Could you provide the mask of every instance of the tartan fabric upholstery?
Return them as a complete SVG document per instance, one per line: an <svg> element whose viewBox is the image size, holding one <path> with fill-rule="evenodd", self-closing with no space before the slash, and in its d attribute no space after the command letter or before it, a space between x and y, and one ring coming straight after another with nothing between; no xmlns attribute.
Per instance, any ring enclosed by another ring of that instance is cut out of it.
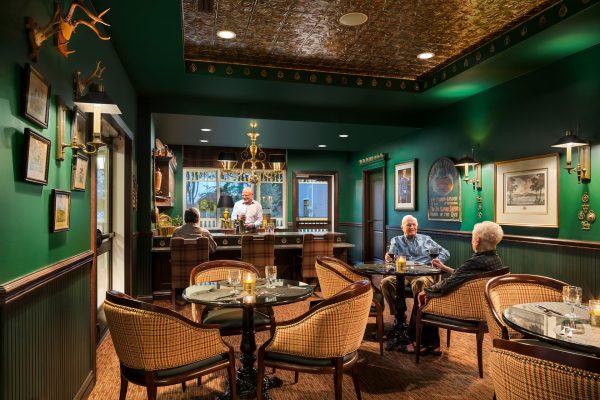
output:
<svg viewBox="0 0 600 400"><path fill-rule="evenodd" d="M328 233L319 238L311 234L305 234L303 237L302 264L301 270L303 279L317 277L315 267L315 263L317 256L333 256L333 250L334 236L332 233Z"/></svg>
<svg viewBox="0 0 600 400"><path fill-rule="evenodd" d="M275 327L275 332L270 344L266 347L266 351L289 354L303 357L316 358L325 358L342 357L357 350L361 343L369 315L369 311L373 295L371 290L355 297L328 305L317 310L294 324Z"/></svg>
<svg viewBox="0 0 600 400"><path fill-rule="evenodd" d="M162 370L186 365L228 352L228 348L222 340L218 329L205 329L190 325L172 316L156 312L138 309L113 303L107 300L104 303L104 308L114 346L119 359L125 366L135 369L150 371Z"/></svg>
<svg viewBox="0 0 600 400"><path fill-rule="evenodd" d="M429 298L427 304L422 308L422 313L433 314L446 317L464 320L485 321L486 317L485 310L487 307L484 296L484 288L487 282L490 278L473 279L465 283L455 290L441 297Z"/></svg>
<svg viewBox="0 0 600 400"><path fill-rule="evenodd" d="M315 267L316 273L319 283L321 290L321 297L327 299L331 297L347 287L353 282L344 277L337 274L333 271L315 262ZM361 276L359 280L365 280Z"/></svg>
<svg viewBox="0 0 600 400"><path fill-rule="evenodd" d="M516 304L536 302L562 302L562 293L554 288L541 284L537 284L522 282L520 283L509 283L500 285L490 289L489 294L489 300L491 300L491 306L501 316L506 308ZM502 326L508 328L509 338L521 338L523 335L504 324L496 320L490 308L486 306L486 316L489 332L492 338L502 338Z"/></svg>
<svg viewBox="0 0 600 400"><path fill-rule="evenodd" d="M349 281L354 282L360 281L365 279L365 277L351 270L347 264L342 261L332 257L328 257L327 259L322 261L327 263L327 264L346 277ZM316 268L316 263L315 266Z"/></svg>
<svg viewBox="0 0 600 400"><path fill-rule="evenodd" d="M209 245L208 238L204 237L200 237L195 239L171 238L171 280L173 289L179 289L187 287L189 281L190 273L193 267L209 260Z"/></svg>
<svg viewBox="0 0 600 400"><path fill-rule="evenodd" d="M509 399L513 400L522 399L545 399L568 400L595 399L600 398L600 374L538 358L503 349L492 348L490 358L491 373L496 397L499 400Z"/></svg>
<svg viewBox="0 0 600 400"><path fill-rule="evenodd" d="M255 266L259 271L261 277L264 277L264 267L267 265L274 265L274 244L275 242L274 235L263 235L259 238L251 235L242 236L241 256L241 260Z"/></svg>

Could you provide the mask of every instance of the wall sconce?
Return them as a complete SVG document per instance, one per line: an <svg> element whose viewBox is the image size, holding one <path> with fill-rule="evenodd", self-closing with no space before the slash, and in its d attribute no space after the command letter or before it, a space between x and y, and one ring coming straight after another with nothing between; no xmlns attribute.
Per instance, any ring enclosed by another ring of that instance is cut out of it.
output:
<svg viewBox="0 0 600 400"><path fill-rule="evenodd" d="M578 137L577 135L573 134L571 130L566 130L564 135L551 147L566 148L566 153L565 168L570 175L574 170L575 172L579 183L587 183L591 181L591 171L590 164L591 148L590 143ZM572 165L572 148L578 147L578 162L575 168Z"/></svg>
<svg viewBox="0 0 600 400"><path fill-rule="evenodd" d="M101 114L112 114L110 115L122 114L117 105L106 95L102 84L92 84L87 94L76 99L74 103L83 113L92 113L93 125L92 133L93 137L91 142L83 143L79 143L76 137L73 137L71 143L60 143L61 148L71 147L74 152L80 150L87 154L92 154L97 152L98 148L106 145L101 139Z"/></svg>
<svg viewBox="0 0 600 400"><path fill-rule="evenodd" d="M472 157L465 155L454 164L460 172L460 167L464 167L464 178L465 183L473 185L473 190L482 190L481 164ZM469 169L473 167L472 172L473 176L469 177ZM472 149L472 154L474 153L474 149Z"/></svg>
<svg viewBox="0 0 600 400"><path fill-rule="evenodd" d="M274 172L280 172L282 171L284 167L286 162L286 158L285 154L270 154L269 157L269 162Z"/></svg>
<svg viewBox="0 0 600 400"><path fill-rule="evenodd" d="M231 172L235 167L237 164L237 157L235 153L231 152L220 152L218 156L218 160L221 164L224 172Z"/></svg>

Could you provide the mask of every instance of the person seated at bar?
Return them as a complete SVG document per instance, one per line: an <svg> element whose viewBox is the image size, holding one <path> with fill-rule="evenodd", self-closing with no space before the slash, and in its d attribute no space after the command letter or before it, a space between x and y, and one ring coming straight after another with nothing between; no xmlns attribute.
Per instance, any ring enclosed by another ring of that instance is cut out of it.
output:
<svg viewBox="0 0 600 400"><path fill-rule="evenodd" d="M237 201L234 205L232 212L232 219L234 220L238 219L242 221L246 230L253 230L261 226L263 217L261 204L253 199L254 195L253 188L247 187L242 190L242 200Z"/></svg>
<svg viewBox="0 0 600 400"><path fill-rule="evenodd" d="M450 275L435 284L425 288L417 294L417 300L414 304L419 306L413 306L408 332L412 340L416 340L416 316L418 308L426 303L428 298L439 297L451 292L467 281L480 274L503 268L503 263L496 250L497 246L503 238L503 229L497 224L490 221L485 221L477 224L473 227L471 244L474 254L459 267L454 269L446 265L439 259L432 260L432 265ZM421 337L421 345L426 347L425 353L431 351L435 354L440 354L440 341L438 328L432 326L424 325ZM407 345L407 352L414 352L414 345Z"/></svg>
<svg viewBox="0 0 600 400"><path fill-rule="evenodd" d="M184 225L175 229L172 235L173 238L178 237L186 239L194 239L200 237L208 237L209 252L212 253L216 252L217 245L210 232L199 225L200 217L200 213L198 209L194 207L190 207L184 213Z"/></svg>
<svg viewBox="0 0 600 400"><path fill-rule="evenodd" d="M430 236L417 233L418 225L417 219L411 215L407 215L403 217L401 226L403 235L392 238L388 252L385 256L386 262L393 262L392 256L401 255L405 256L407 261L426 263L430 262L429 250L437 247L439 251L438 259L445 263L450 257L450 252L435 242ZM390 307L390 314L395 315L396 276L388 276L381 281L381 289ZM410 282L413 293L417 294L425 287L429 286L434 283L434 278L429 276L423 277L406 277L406 281Z"/></svg>

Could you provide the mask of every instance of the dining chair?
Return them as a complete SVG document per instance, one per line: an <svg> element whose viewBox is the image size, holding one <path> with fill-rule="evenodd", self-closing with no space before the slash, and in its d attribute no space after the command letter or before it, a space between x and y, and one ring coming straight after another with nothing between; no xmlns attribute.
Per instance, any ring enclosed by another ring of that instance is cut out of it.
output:
<svg viewBox="0 0 600 400"><path fill-rule="evenodd" d="M523 338L522 334L507 326L502 319L502 314L507 307L517 304L536 302L562 302L562 287L568 284L561 281L551 278L543 276L524 274L511 274L492 279L486 284L484 293L486 302L486 318L489 331L492 338L500 338L504 339Z"/></svg>
<svg viewBox="0 0 600 400"><path fill-rule="evenodd" d="M208 238L202 237L191 239L187 239L176 237L171 239L170 247L171 251L171 297L172 307L176 309L176 292L188 286L189 278L192 268L201 263L209 260L209 243Z"/></svg>
<svg viewBox="0 0 600 400"><path fill-rule="evenodd" d="M352 283L366 279L364 276L360 275L349 265L343 261L334 257L317 257L315 267L321 290L321 296L325 299L329 298L337 293ZM373 301L368 316L376 318L377 336L379 341L380 353L383 356L383 330L384 326L383 319L383 313L385 305L384 297L380 289L371 283L373 294Z"/></svg>
<svg viewBox="0 0 600 400"><path fill-rule="evenodd" d="M121 382L119 400L125 400L129 382L146 387L149 400L156 399L157 387L182 383L182 391L186 390L185 381L197 379L199 385L201 376L223 369L227 369L231 399L237 399L235 379L235 361L233 348L222 340L218 326L198 324L171 310L136 300L125 294L115 291L108 291L103 305L115 350L119 360Z"/></svg>
<svg viewBox="0 0 600 400"><path fill-rule="evenodd" d="M422 329L423 325L430 325L435 327L447 329L447 346L451 345L449 332L453 330L461 332L472 333L476 334L477 353L479 377L483 379L483 368L482 351L484 334L488 331L486 321L484 291L485 284L492 278L509 273L509 267L499 269L474 276L452 291L440 297L429 298L426 304L419 308L416 317L416 344L415 349L416 361L418 365L420 357Z"/></svg>
<svg viewBox="0 0 600 400"><path fill-rule="evenodd" d="M335 400L342 400L342 384L344 371L351 371L357 398L361 399L357 368L358 352L367 322L373 294L369 281L363 280L351 284L336 294L310 309L304 314L292 320L276 324L274 335L259 348L257 374L257 399L263 400L262 383L266 367L295 371L295 383L299 382L299 372L334 375Z"/></svg>
<svg viewBox="0 0 600 400"><path fill-rule="evenodd" d="M214 308L201 306L192 302L191 308L194 321L206 324L215 324L220 326L221 335L226 336L241 334L242 326L242 316L243 310L240 308ZM251 264L245 262L234 260L215 260L205 262L193 268L189 276L189 286L205 282L211 282L227 280L229 271L232 270L239 270L243 275L249 272L258 275L258 270ZM266 306L256 308L254 315L256 331L272 330L274 326L274 316L272 307Z"/></svg>
<svg viewBox="0 0 600 400"><path fill-rule="evenodd" d="M258 270L261 277L265 277L264 270L265 265L274 265L274 246L275 240L273 234L259 236L247 235L242 235L241 254L241 261L249 263L255 266Z"/></svg>
<svg viewBox="0 0 600 400"><path fill-rule="evenodd" d="M315 267L315 261L318 256L334 256L333 251L334 235L331 233L327 233L322 236L315 236L312 234L303 234L303 240L301 270L302 280L306 282L317 278Z"/></svg>
<svg viewBox="0 0 600 400"><path fill-rule="evenodd" d="M493 342L490 358L490 365L491 375L497 400L542 399L570 400L593 399L600 399L600 358L547 345L542 342L532 342L517 340L507 340L495 338Z"/></svg>

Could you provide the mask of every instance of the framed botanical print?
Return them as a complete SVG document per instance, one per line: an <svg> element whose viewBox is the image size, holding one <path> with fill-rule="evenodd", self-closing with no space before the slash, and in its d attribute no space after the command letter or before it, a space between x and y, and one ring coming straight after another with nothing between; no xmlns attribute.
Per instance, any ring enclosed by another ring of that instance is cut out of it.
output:
<svg viewBox="0 0 600 400"><path fill-rule="evenodd" d="M24 143L24 161L23 165L24 175L24 180L30 182L44 185L48 183L48 176L50 152L51 143L50 140L40 135L29 128L25 128Z"/></svg>
<svg viewBox="0 0 600 400"><path fill-rule="evenodd" d="M75 106L73 110L73 115L71 129L71 141L80 144L85 144L87 136L87 119L85 113L79 108Z"/></svg>
<svg viewBox="0 0 600 400"><path fill-rule="evenodd" d="M89 159L86 155L78 153L73 159L72 171L71 182L71 190L80 191L85 191L86 187L88 164Z"/></svg>
<svg viewBox="0 0 600 400"><path fill-rule="evenodd" d="M44 128L48 128L48 121L51 87L49 82L45 80L41 74L29 64L25 64L22 94L22 108L23 116L40 127Z"/></svg>
<svg viewBox="0 0 600 400"><path fill-rule="evenodd" d="M52 189L52 205L51 228L51 232L56 232L69 230L70 224L70 193L71 192L57 189Z"/></svg>
<svg viewBox="0 0 600 400"><path fill-rule="evenodd" d="M495 163L495 221L502 225L546 227L558 228L558 196L559 158L558 154L545 155L505 161Z"/></svg>
<svg viewBox="0 0 600 400"><path fill-rule="evenodd" d="M416 159L411 160L394 165L394 210L416 210Z"/></svg>
<svg viewBox="0 0 600 400"><path fill-rule="evenodd" d="M427 209L428 220L437 221L451 221L460 222L462 216L461 211L461 180L453 161L445 156L434 161L430 169L428 177L428 211Z"/></svg>

